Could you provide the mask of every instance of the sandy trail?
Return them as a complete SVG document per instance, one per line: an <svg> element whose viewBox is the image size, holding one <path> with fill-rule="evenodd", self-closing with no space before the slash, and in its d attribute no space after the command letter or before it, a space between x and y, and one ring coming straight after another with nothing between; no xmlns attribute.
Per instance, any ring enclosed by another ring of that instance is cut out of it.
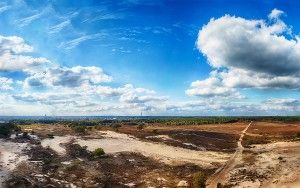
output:
<svg viewBox="0 0 300 188"><path fill-rule="evenodd" d="M252 120L245 129L241 132L240 137L237 144L238 144L238 148L237 146L235 153L232 156L226 163L225 165L216 171L216 173L207 180L207 188L216 188L218 183L224 184L230 171L241 161L242 157L242 153L244 149L243 145L242 144L243 138L245 135L249 127L251 126L252 122Z"/></svg>
<svg viewBox="0 0 300 188"><path fill-rule="evenodd" d="M22 154L22 150L26 148L28 144L24 143L16 143L0 139L0 187L2 187L5 180L8 176L13 169L14 171L14 169L18 163L22 161L27 160L27 156L23 155Z"/></svg>
<svg viewBox="0 0 300 188"><path fill-rule="evenodd" d="M207 168L211 168L216 167L214 163L223 163L227 161L230 157L227 153L204 151L198 151L171 146L166 145L162 143L154 143L142 141L134 137L130 136L126 134L122 134L111 131L101 131L103 138L99 139L90 139L86 140L76 137L67 136L65 137L56 137L53 139L46 139L41 142L44 147L48 146L56 151L62 155L64 150L60 143L67 143L71 139L75 139L76 142L82 146L87 146L88 150L92 151L99 147L103 148L106 153L129 152L135 152L140 153L146 156L154 158L165 163L175 165L187 163L192 163Z"/></svg>

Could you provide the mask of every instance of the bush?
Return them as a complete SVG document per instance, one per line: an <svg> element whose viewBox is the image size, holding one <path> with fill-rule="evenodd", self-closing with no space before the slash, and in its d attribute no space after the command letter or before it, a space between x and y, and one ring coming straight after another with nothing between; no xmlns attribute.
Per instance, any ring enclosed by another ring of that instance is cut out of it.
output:
<svg viewBox="0 0 300 188"><path fill-rule="evenodd" d="M138 124L137 129L138 130L143 130L144 128L144 124L142 123L140 124Z"/></svg>
<svg viewBox="0 0 300 188"><path fill-rule="evenodd" d="M8 188L17 187L34 187L30 181L28 180L30 179L29 174L31 174L34 169L32 166L27 163L23 161L19 163L9 177L5 182L3 186L4 187L10 187Z"/></svg>
<svg viewBox="0 0 300 188"><path fill-rule="evenodd" d="M93 154L94 157L99 157L105 154L104 150L102 148L98 148L94 150L92 154Z"/></svg>
<svg viewBox="0 0 300 188"><path fill-rule="evenodd" d="M223 188L223 185L221 183L217 183L217 188Z"/></svg>
<svg viewBox="0 0 300 188"><path fill-rule="evenodd" d="M114 131L118 132L118 129L122 126L118 124L113 124L109 126L114 129Z"/></svg>
<svg viewBox="0 0 300 188"><path fill-rule="evenodd" d="M54 135L52 134L47 134L47 137L51 139L55 138L54 137Z"/></svg>
<svg viewBox="0 0 300 188"><path fill-rule="evenodd" d="M0 137L9 137L10 135L13 131L14 130L18 128L12 123L0 123Z"/></svg>
<svg viewBox="0 0 300 188"><path fill-rule="evenodd" d="M154 134L158 134L158 130L157 129L153 129L155 130L152 130L153 135Z"/></svg>
<svg viewBox="0 0 300 188"><path fill-rule="evenodd" d="M78 126L74 126L73 129L76 133L79 133L84 134L86 131L86 126L82 126L80 125Z"/></svg>
<svg viewBox="0 0 300 188"><path fill-rule="evenodd" d="M85 146L83 147L78 144L73 144L71 143L66 145L66 150L69 156L73 158L86 158L90 157L90 153L87 149L87 146Z"/></svg>
<svg viewBox="0 0 300 188"><path fill-rule="evenodd" d="M204 173L200 172L193 175L195 176L193 176L194 182L194 188L205 188L206 186L206 179L207 179Z"/></svg>
<svg viewBox="0 0 300 188"><path fill-rule="evenodd" d="M65 171L72 172L74 173L74 171L81 171L81 173L83 169L82 168L81 161L77 160L73 161L72 163L67 166L66 167L65 169L67 170Z"/></svg>
<svg viewBox="0 0 300 188"><path fill-rule="evenodd" d="M296 135L296 137L300 139L300 133L299 131Z"/></svg>

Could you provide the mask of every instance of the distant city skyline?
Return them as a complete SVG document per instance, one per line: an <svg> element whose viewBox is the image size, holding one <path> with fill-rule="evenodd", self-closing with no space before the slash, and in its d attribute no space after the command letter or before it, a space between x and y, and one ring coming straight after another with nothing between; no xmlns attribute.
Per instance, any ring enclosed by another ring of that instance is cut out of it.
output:
<svg viewBox="0 0 300 188"><path fill-rule="evenodd" d="M299 35L300 29L298 9L300 2L292 1L268 1L250 0L246 1L196 0L183 1L175 0L139 0L101 1L87 0L83 1L59 0L40 1L36 0L5 0L0 2L0 116L14 115L51 116L73 115L78 116L141 116L179 115L192 116L227 115L233 116L244 115L300 115L300 52Z"/></svg>

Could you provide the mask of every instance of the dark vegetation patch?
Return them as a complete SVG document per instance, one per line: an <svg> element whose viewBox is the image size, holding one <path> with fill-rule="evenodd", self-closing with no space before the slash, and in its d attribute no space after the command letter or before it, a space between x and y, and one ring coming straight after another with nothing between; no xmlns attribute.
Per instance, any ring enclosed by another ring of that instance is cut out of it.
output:
<svg viewBox="0 0 300 188"><path fill-rule="evenodd" d="M246 147L250 147L251 145L258 144L266 144L271 142L271 139L265 136L251 136L247 135L245 136L244 137L242 143L243 146Z"/></svg>
<svg viewBox="0 0 300 188"><path fill-rule="evenodd" d="M300 139L300 132L297 132L296 134L296 138L299 139Z"/></svg>
<svg viewBox="0 0 300 188"><path fill-rule="evenodd" d="M6 138L10 136L14 131L19 131L19 129L14 123L8 122L10 123L0 123L0 138Z"/></svg>
<svg viewBox="0 0 300 188"><path fill-rule="evenodd" d="M139 138L145 141L162 142L168 145L170 145L189 149L196 150L204 150L219 151L221 150L225 152L233 152L237 146L237 140L239 139L239 135L223 133L205 131L181 130L161 129L147 129L139 130L138 128L122 127L118 131L122 133L129 134ZM170 137L170 139L160 138L159 135L166 135Z"/></svg>
<svg viewBox="0 0 300 188"><path fill-rule="evenodd" d="M237 145L236 142L237 144L238 137L235 135L231 134L219 133L215 132L197 131L170 131L169 136L175 140L179 140L183 143L190 143L197 146L204 148L207 150L216 151L221 151L219 150L226 151L234 151Z"/></svg>

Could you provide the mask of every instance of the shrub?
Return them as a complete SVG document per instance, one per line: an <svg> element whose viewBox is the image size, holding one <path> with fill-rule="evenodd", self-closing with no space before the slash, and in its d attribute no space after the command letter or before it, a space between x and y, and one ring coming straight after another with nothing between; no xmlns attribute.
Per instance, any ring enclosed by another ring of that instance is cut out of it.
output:
<svg viewBox="0 0 300 188"><path fill-rule="evenodd" d="M81 162L82 161L76 160L74 161L70 164L67 166L66 165L66 169L65 167L66 171L72 172L77 171L81 171L82 173L82 169Z"/></svg>
<svg viewBox="0 0 300 188"><path fill-rule="evenodd" d="M300 133L299 131L296 135L296 137L300 139Z"/></svg>
<svg viewBox="0 0 300 188"><path fill-rule="evenodd" d="M193 178L194 180L194 188L205 188L206 186L206 179L207 179L204 173L200 172L197 172L199 173L194 174Z"/></svg>
<svg viewBox="0 0 300 188"><path fill-rule="evenodd" d="M155 130L152 130L153 135L154 134L158 134L158 130L157 129L153 129Z"/></svg>
<svg viewBox="0 0 300 188"><path fill-rule="evenodd" d="M83 147L78 144L73 144L71 143L66 145L66 150L69 156L73 158L86 158L90 157L90 152L87 150L87 146L83 146Z"/></svg>
<svg viewBox="0 0 300 188"><path fill-rule="evenodd" d="M34 170L32 166L31 166L27 163L23 161L18 164L14 170L10 175L9 177L5 182L3 186L4 187L32 187L32 184L29 179L30 179L29 174L31 174L33 170Z"/></svg>
<svg viewBox="0 0 300 188"><path fill-rule="evenodd" d="M23 132L22 137L22 138L26 139L30 139L30 137L27 132Z"/></svg>
<svg viewBox="0 0 300 188"><path fill-rule="evenodd" d="M6 137L10 136L10 135L13 131L14 130L18 128L12 123L0 123L0 137Z"/></svg>
<svg viewBox="0 0 300 188"><path fill-rule="evenodd" d="M217 183L217 188L223 188L223 185L221 183Z"/></svg>
<svg viewBox="0 0 300 188"><path fill-rule="evenodd" d="M115 131L119 131L117 130L122 126L119 124L113 124L109 126L114 129Z"/></svg>
<svg viewBox="0 0 300 188"><path fill-rule="evenodd" d="M54 137L54 135L52 134L47 134L47 137L51 139L55 138Z"/></svg>
<svg viewBox="0 0 300 188"><path fill-rule="evenodd" d="M138 130L143 130L144 128L144 124L142 123L140 124L138 124L137 129Z"/></svg>
<svg viewBox="0 0 300 188"><path fill-rule="evenodd" d="M94 157L99 157L105 154L104 150L102 148L98 148L94 150L92 154L93 154Z"/></svg>
<svg viewBox="0 0 300 188"><path fill-rule="evenodd" d="M86 132L86 126L78 125L79 126L74 126L73 129L76 133L81 133L82 134Z"/></svg>

